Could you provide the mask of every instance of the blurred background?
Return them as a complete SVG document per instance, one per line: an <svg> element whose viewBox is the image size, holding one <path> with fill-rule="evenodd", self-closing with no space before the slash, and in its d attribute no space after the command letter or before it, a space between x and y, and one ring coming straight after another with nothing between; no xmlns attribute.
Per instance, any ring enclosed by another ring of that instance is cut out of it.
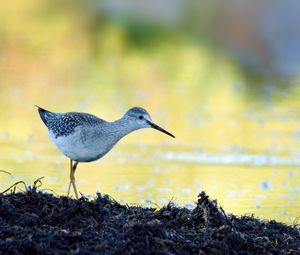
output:
<svg viewBox="0 0 300 255"><path fill-rule="evenodd" d="M16 181L23 180L29 184L39 177L45 176L42 187L58 194L66 194L69 177L69 161L55 147L47 136L47 130L37 114L34 103L55 112L80 111L88 112L109 120L119 119L131 106L142 106L149 111L154 121L176 135L176 141L154 130L142 130L125 137L104 159L88 164L79 164L76 176L79 190L84 194L93 196L97 190L125 203L147 205L160 207L173 198L176 203L192 208L199 192L204 190L221 204L226 211L238 214L251 214L263 218L292 223L300 216L300 82L300 3L296 0L227 0L194 1L164 0L87 0L83 1L75 0L21 0L17 2L4 0L0 9L0 169L9 171L12 175L0 172L0 192Z"/></svg>

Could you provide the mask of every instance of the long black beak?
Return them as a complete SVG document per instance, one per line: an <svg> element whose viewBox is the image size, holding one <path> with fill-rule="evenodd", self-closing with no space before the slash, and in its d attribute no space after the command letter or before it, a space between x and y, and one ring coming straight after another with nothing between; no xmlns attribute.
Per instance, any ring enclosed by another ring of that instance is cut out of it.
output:
<svg viewBox="0 0 300 255"><path fill-rule="evenodd" d="M147 122L151 127L164 133L174 138L175 138L175 136L159 126L155 124L150 121L147 120Z"/></svg>

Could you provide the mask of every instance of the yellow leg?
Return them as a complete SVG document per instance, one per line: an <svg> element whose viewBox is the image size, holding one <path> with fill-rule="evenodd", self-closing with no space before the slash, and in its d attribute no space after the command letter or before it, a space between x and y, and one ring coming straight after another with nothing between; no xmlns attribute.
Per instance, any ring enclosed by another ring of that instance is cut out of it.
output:
<svg viewBox="0 0 300 255"><path fill-rule="evenodd" d="M73 170L73 166L71 158L70 161L70 182L68 187L67 196L69 196L70 192L71 185L72 181L71 183L71 178Z"/></svg>
<svg viewBox="0 0 300 255"><path fill-rule="evenodd" d="M70 192L71 184L71 180L68 187L67 196L69 196Z"/></svg>
<svg viewBox="0 0 300 255"><path fill-rule="evenodd" d="M69 196L70 192L71 185L72 185L75 193L76 198L78 199L79 197L75 182L75 177L74 175L78 164L77 160L73 165L73 161L71 159L70 161L70 181L68 189L67 196Z"/></svg>
<svg viewBox="0 0 300 255"><path fill-rule="evenodd" d="M78 191L77 190L75 183L75 174L74 176L76 168L78 164L77 160L73 166L73 175L71 179L71 180L75 194L76 198L79 199Z"/></svg>

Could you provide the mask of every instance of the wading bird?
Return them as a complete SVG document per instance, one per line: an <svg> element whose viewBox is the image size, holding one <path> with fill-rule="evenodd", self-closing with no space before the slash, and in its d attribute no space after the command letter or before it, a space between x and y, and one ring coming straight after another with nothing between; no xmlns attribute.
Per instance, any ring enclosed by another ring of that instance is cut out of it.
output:
<svg viewBox="0 0 300 255"><path fill-rule="evenodd" d="M135 107L128 110L123 117L112 122L109 122L87 113L74 112L60 113L51 112L37 106L40 117L48 129L50 137L57 147L66 157L70 158L70 181L67 194L69 197L71 185L73 188L77 199L79 198L77 189L75 183L75 172L79 162L90 162L99 159L109 152L119 140L128 134L136 130L144 128L154 128L170 136L176 138L172 134L159 126L153 123L150 116L146 110L140 107Z"/></svg>

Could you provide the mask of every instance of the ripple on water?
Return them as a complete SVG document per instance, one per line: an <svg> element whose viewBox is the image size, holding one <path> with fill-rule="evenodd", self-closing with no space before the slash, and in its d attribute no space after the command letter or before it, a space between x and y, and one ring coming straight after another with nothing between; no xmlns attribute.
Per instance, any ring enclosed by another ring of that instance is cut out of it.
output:
<svg viewBox="0 0 300 255"><path fill-rule="evenodd" d="M204 164L225 165L240 165L263 166L300 166L300 160L298 157L290 156L281 156L265 154L245 154L247 153L241 154L216 154L201 152L203 153L183 152L165 152L167 153L157 155L161 160L182 162L183 163L200 163Z"/></svg>

